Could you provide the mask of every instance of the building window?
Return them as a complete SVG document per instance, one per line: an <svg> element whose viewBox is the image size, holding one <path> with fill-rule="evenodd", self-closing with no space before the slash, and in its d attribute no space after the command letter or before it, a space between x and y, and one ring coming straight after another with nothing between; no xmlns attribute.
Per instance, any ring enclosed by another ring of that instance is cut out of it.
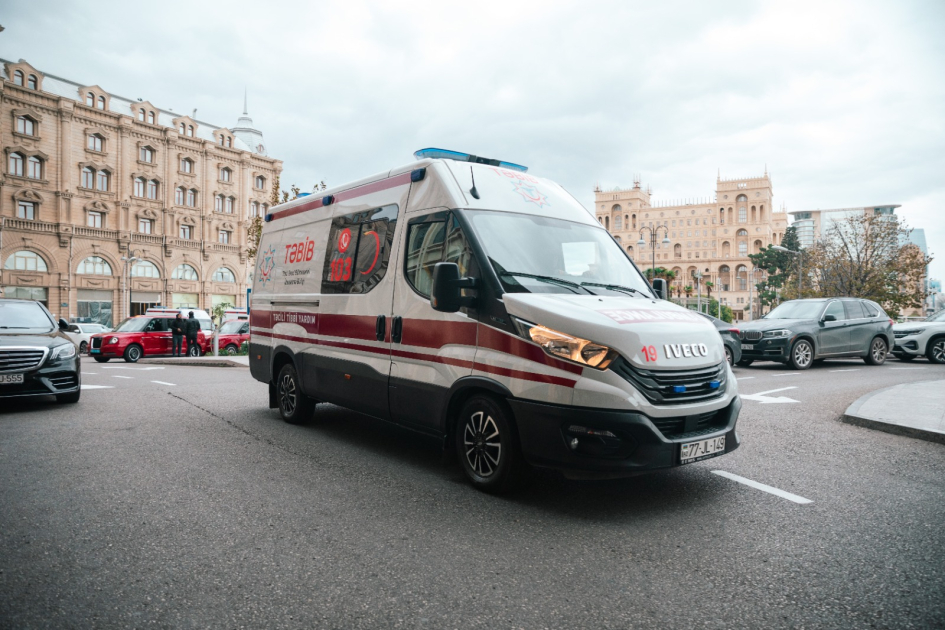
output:
<svg viewBox="0 0 945 630"><path fill-rule="evenodd" d="M104 171L98 171L96 179L96 189L100 191L109 191L109 179L110 177L108 172L103 170Z"/></svg>
<svg viewBox="0 0 945 630"><path fill-rule="evenodd" d="M738 243L738 252L740 256L746 256L747 254L748 246L747 242L742 241Z"/></svg>
<svg viewBox="0 0 945 630"><path fill-rule="evenodd" d="M151 234L153 229L153 221L149 219L139 219L138 226L138 232L144 234Z"/></svg>
<svg viewBox="0 0 945 630"><path fill-rule="evenodd" d="M178 266L174 271L172 275L172 279L195 281L200 280L196 271L191 265L185 263Z"/></svg>
<svg viewBox="0 0 945 630"><path fill-rule="evenodd" d="M259 214L259 203L254 201L250 203L250 218L257 217Z"/></svg>
<svg viewBox="0 0 945 630"><path fill-rule="evenodd" d="M43 179L43 163L41 159L32 155L27 161L27 177L34 179Z"/></svg>
<svg viewBox="0 0 945 630"><path fill-rule="evenodd" d="M24 86L24 74L21 70L16 70L13 76L14 84L18 86Z"/></svg>
<svg viewBox="0 0 945 630"><path fill-rule="evenodd" d="M193 161L187 158L182 158L180 162L180 170L185 173L193 173L193 165L194 165Z"/></svg>
<svg viewBox="0 0 945 630"><path fill-rule="evenodd" d="M98 96L97 103L97 108L101 110L105 110L105 97L103 96Z"/></svg>
<svg viewBox="0 0 945 630"><path fill-rule="evenodd" d="M228 168L223 167L220 171L220 180L226 182L230 182L231 180L232 171Z"/></svg>
<svg viewBox="0 0 945 630"><path fill-rule="evenodd" d="M88 149L99 152L103 152L104 142L104 138L97 134L93 134L88 136L88 140L87 145Z"/></svg>
<svg viewBox="0 0 945 630"><path fill-rule="evenodd" d="M222 229L219 233L219 242L225 244L230 244L230 232Z"/></svg>
<svg viewBox="0 0 945 630"><path fill-rule="evenodd" d="M158 182L155 180L149 180L147 183L147 198L152 199L157 199L158 195Z"/></svg>
<svg viewBox="0 0 945 630"><path fill-rule="evenodd" d="M192 137L194 136L194 127L191 125L189 125L187 129L187 136Z"/></svg>
<svg viewBox="0 0 945 630"><path fill-rule="evenodd" d="M214 210L218 212L222 212L223 208L223 195L215 195L214 200Z"/></svg>
<svg viewBox="0 0 945 630"><path fill-rule="evenodd" d="M38 81L36 76L31 73L28 77L27 86L29 89L36 90L38 89Z"/></svg>
<svg viewBox="0 0 945 630"><path fill-rule="evenodd" d="M86 106L90 107L94 107L94 100L95 98L93 93L89 92L86 96L85 102Z"/></svg>
<svg viewBox="0 0 945 630"><path fill-rule="evenodd" d="M19 250L8 257L4 265L4 269L23 271L48 272L48 268L44 259L34 252L26 250Z"/></svg>
<svg viewBox="0 0 945 630"><path fill-rule="evenodd" d="M21 219L34 220L36 212L36 204L32 202L22 201L18 201L17 206L17 218Z"/></svg>
<svg viewBox="0 0 945 630"><path fill-rule="evenodd" d="M94 187L94 183L95 171L89 167L85 167L82 171L82 187L89 189L91 189Z"/></svg>
<svg viewBox="0 0 945 630"><path fill-rule="evenodd" d="M154 151L149 147L141 147L139 150L139 158L142 162L153 163L154 159Z"/></svg>
<svg viewBox="0 0 945 630"><path fill-rule="evenodd" d="M185 195L183 187L178 187L175 191L175 203L178 205L184 205L184 197Z"/></svg>
<svg viewBox="0 0 945 630"><path fill-rule="evenodd" d="M156 278L161 278L160 273L156 265L149 261L139 261L132 266L131 275L133 277Z"/></svg>
<svg viewBox="0 0 945 630"><path fill-rule="evenodd" d="M230 269L225 267L221 267L213 274L212 280L216 282L234 283L236 282L235 275Z"/></svg>
<svg viewBox="0 0 945 630"><path fill-rule="evenodd" d="M137 197L144 197L145 193L145 182L144 178L138 178L134 179L134 190L133 195Z"/></svg>
<svg viewBox="0 0 945 630"><path fill-rule="evenodd" d="M225 201L225 212L231 214L233 213L234 209L234 198L228 196Z"/></svg>
<svg viewBox="0 0 945 630"><path fill-rule="evenodd" d="M148 114L148 118L147 122L150 124L155 124L155 115L153 111L149 111Z"/></svg>
<svg viewBox="0 0 945 630"><path fill-rule="evenodd" d="M185 135L185 133L186 127L184 123L180 123L179 128L179 132L181 135Z"/></svg>
<svg viewBox="0 0 945 630"><path fill-rule="evenodd" d="M190 240L193 236L193 227L189 225L180 225L180 238Z"/></svg>
<svg viewBox="0 0 945 630"><path fill-rule="evenodd" d="M258 189L264 189L266 181L265 182L265 177L261 176L257 176L255 179L255 187Z"/></svg>
<svg viewBox="0 0 945 630"><path fill-rule="evenodd" d="M138 115L138 120L143 121L144 123L146 114L144 109L143 108L139 108Z"/></svg>
<svg viewBox="0 0 945 630"><path fill-rule="evenodd" d="M196 207L197 191L193 189L188 189L186 197L186 205L190 207Z"/></svg>
<svg viewBox="0 0 945 630"><path fill-rule="evenodd" d="M87 226L95 228L103 228L103 215L101 212L97 212L89 211L87 219Z"/></svg>
<svg viewBox="0 0 945 630"><path fill-rule="evenodd" d="M8 166L8 171L10 175L18 176L20 177L24 176L24 160L22 155L14 152L10 154Z"/></svg>
<svg viewBox="0 0 945 630"><path fill-rule="evenodd" d="M79 265L77 269L77 274L92 275L101 275L112 276L112 270L108 262L99 256L92 256L83 260Z"/></svg>
<svg viewBox="0 0 945 630"><path fill-rule="evenodd" d="M16 127L17 132L26 135L35 136L35 122L30 118L26 116L21 116L17 118Z"/></svg>
<svg viewBox="0 0 945 630"><path fill-rule="evenodd" d="M227 148L232 148L232 138L228 137L226 139L226 144Z"/></svg>

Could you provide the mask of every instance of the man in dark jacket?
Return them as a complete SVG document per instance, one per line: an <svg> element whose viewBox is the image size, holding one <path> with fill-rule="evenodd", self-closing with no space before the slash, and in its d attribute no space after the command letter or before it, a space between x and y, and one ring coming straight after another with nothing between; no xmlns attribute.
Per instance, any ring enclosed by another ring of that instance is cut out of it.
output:
<svg viewBox="0 0 945 630"><path fill-rule="evenodd" d="M191 356L192 352L191 348L197 348L197 338L200 327L199 322L194 317L193 311L189 311L188 319L185 322L185 332L187 340L187 356ZM199 357L199 349L195 354Z"/></svg>
<svg viewBox="0 0 945 630"><path fill-rule="evenodd" d="M173 347L172 352L173 356L181 356L182 345L184 333L185 323L180 313L178 312L175 319L171 323L171 327Z"/></svg>

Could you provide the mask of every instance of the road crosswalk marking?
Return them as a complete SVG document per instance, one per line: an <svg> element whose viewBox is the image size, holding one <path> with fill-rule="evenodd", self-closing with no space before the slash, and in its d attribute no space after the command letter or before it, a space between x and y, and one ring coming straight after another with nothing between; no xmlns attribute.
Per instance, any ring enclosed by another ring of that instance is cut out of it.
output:
<svg viewBox="0 0 945 630"><path fill-rule="evenodd" d="M769 493L799 504L809 504L814 502L810 500L795 494L745 478L722 470L711 470L712 473L759 490Z"/></svg>

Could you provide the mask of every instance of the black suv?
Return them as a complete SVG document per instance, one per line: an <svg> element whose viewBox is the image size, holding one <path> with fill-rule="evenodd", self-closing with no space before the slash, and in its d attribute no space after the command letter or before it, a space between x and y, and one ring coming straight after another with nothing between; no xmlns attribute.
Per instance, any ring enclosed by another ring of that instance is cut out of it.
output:
<svg viewBox="0 0 945 630"><path fill-rule="evenodd" d="M785 363L796 369L808 369L813 362L829 358L861 357L869 365L882 365L893 345L892 321L878 304L868 300L853 298L825 298L787 301L781 304L761 319L739 325L742 355L739 365L746 366L759 359Z"/></svg>
<svg viewBox="0 0 945 630"><path fill-rule="evenodd" d="M79 401L81 390L81 377L80 362L76 345L62 332L68 329L68 323L60 319L57 325L49 311L39 302L8 298L0 298L0 398L28 396L55 395L59 403L75 403Z"/></svg>

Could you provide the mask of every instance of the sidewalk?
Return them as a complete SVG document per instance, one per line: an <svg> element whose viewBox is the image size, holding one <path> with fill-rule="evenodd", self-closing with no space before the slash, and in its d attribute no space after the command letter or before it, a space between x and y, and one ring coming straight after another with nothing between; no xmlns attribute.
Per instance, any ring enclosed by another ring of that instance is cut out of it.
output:
<svg viewBox="0 0 945 630"><path fill-rule="evenodd" d="M178 365L193 366L218 367L248 367L248 356L236 356L222 355L217 357L209 355L198 357L179 357L143 358L138 363Z"/></svg>
<svg viewBox="0 0 945 630"><path fill-rule="evenodd" d="M945 380L901 384L875 391L860 398L849 407L841 419L845 422L869 428L929 441L945 444Z"/></svg>

